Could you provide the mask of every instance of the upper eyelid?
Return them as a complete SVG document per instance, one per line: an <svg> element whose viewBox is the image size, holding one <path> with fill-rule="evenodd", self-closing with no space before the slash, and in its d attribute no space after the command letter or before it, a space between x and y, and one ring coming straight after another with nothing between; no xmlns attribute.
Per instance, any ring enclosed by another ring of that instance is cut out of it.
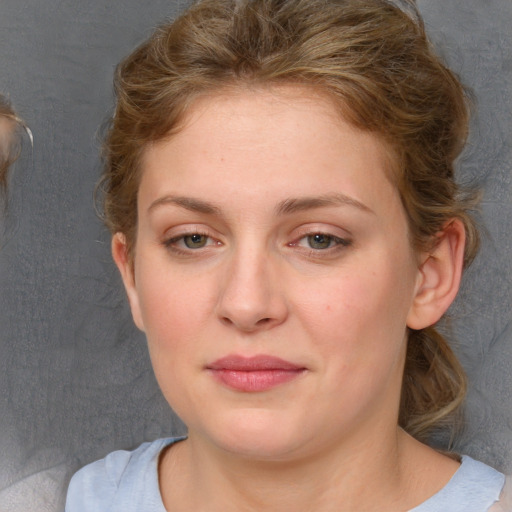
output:
<svg viewBox="0 0 512 512"><path fill-rule="evenodd" d="M214 234L212 229L198 224L184 225L186 226L181 225L172 227L164 231L163 238L178 238L195 234L199 234L207 237L216 238L216 235Z"/></svg>
<svg viewBox="0 0 512 512"><path fill-rule="evenodd" d="M298 239L299 237L303 237L315 234L320 234L337 238L342 239L349 239L354 238L352 234L348 229L334 226L321 226L315 223L310 224L302 225L292 231L291 236L294 238Z"/></svg>
<svg viewBox="0 0 512 512"><path fill-rule="evenodd" d="M209 253L212 247L217 247L224 244L214 237L196 231L194 232L182 233L173 236L167 237L163 239L162 244L166 250L170 251L176 255L187 256L191 257L195 255L196 257L202 254ZM184 240L187 237L195 234L198 234L204 236L208 239L204 246L192 248L193 247L187 247Z"/></svg>
<svg viewBox="0 0 512 512"><path fill-rule="evenodd" d="M161 242L164 246L169 248L174 246L177 250L194 252L211 247L213 245L218 245L222 243L217 236L213 235L211 231L203 226L191 226L187 227L183 226L178 226L174 228L171 228L164 233L161 238ZM209 241L204 247L196 248L195 249L184 247L178 247L178 243L182 242L184 246L183 240L185 237L195 235L195 234L206 237Z"/></svg>
<svg viewBox="0 0 512 512"><path fill-rule="evenodd" d="M164 244L169 245L169 244L178 242L188 237L195 235L199 235L204 237L208 239L208 240L217 244L221 243L218 239L205 233L197 232L191 232L189 233L182 233L175 236L171 236L167 237L164 238Z"/></svg>
<svg viewBox="0 0 512 512"><path fill-rule="evenodd" d="M312 250L318 250L324 252L334 248L338 246L347 246L352 245L352 239L345 237L341 237L325 233L317 232L315 233L307 234L295 239L295 242L292 242L288 245L294 246L298 246L298 242L308 237L313 235L320 234L330 238L336 242L334 246L323 249L319 249L309 248Z"/></svg>
<svg viewBox="0 0 512 512"><path fill-rule="evenodd" d="M301 239L308 236L319 234L340 240L353 242L353 235L348 229L337 226L329 225L320 225L323 223L311 223L296 227L288 232L288 234L282 234L286 239L286 245L291 245ZM225 243L225 236L217 230L203 224L197 223L192 223L188 224L173 226L163 232L161 238L164 242L173 239L177 240L183 237L198 234ZM229 232L226 236L230 237Z"/></svg>
<svg viewBox="0 0 512 512"><path fill-rule="evenodd" d="M334 225L320 222L313 222L311 223L306 223L293 230L291 234L292 240L287 243L288 247L294 247L300 250L306 250L319 255L322 253L326 256L330 253L332 254L338 250L354 245L354 236L349 230L338 225ZM334 243L327 248L321 249L303 246L302 241L308 237L318 234L331 238Z"/></svg>

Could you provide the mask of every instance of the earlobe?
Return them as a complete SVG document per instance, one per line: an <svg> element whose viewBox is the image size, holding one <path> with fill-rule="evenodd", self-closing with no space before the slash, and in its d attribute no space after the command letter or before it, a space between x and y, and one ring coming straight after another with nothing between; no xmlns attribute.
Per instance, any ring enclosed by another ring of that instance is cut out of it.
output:
<svg viewBox="0 0 512 512"><path fill-rule="evenodd" d="M113 236L111 246L113 258L120 272L128 298L134 322L139 329L144 331L144 324L143 324L139 302L138 294L135 282L133 263L128 254L126 239L123 233L118 232Z"/></svg>
<svg viewBox="0 0 512 512"><path fill-rule="evenodd" d="M409 328L417 330L425 328L436 323L446 311L454 299L459 289L463 266L465 237L465 230L462 222L457 218L448 223L436 237L437 242L433 249L423 256L423 261L418 272L418 281L412 306L407 317L407 324Z"/></svg>

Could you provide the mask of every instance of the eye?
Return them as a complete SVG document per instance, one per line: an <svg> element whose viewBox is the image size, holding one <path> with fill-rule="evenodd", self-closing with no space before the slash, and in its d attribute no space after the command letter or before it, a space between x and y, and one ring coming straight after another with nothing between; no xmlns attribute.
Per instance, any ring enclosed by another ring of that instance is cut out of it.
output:
<svg viewBox="0 0 512 512"><path fill-rule="evenodd" d="M205 235L196 233L190 235L186 235L182 237L183 243L187 248L191 249L195 249L204 247L207 245L209 237Z"/></svg>
<svg viewBox="0 0 512 512"><path fill-rule="evenodd" d="M305 237L310 248L322 250L323 249L328 249L335 241L334 237L320 233L309 235Z"/></svg>
<svg viewBox="0 0 512 512"><path fill-rule="evenodd" d="M194 251L202 249L206 249L211 246L222 245L217 240L206 234L198 232L190 232L178 235L164 241L164 246L169 249L178 254L190 254L190 251Z"/></svg>
<svg viewBox="0 0 512 512"><path fill-rule="evenodd" d="M294 245L310 249L317 251L332 249L338 247L342 247L350 245L351 241L344 239L325 233L318 232L309 234L308 234L299 239Z"/></svg>

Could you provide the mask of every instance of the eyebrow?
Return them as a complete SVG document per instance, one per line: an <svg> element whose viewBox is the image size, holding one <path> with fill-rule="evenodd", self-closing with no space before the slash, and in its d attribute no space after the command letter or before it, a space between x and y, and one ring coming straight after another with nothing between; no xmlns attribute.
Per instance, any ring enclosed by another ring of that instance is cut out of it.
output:
<svg viewBox="0 0 512 512"><path fill-rule="evenodd" d="M208 202L194 198L188 197L167 195L156 200L149 206L148 211L149 212L162 205L175 205L191 211L206 214L215 214L220 215L222 211L218 207Z"/></svg>
<svg viewBox="0 0 512 512"><path fill-rule="evenodd" d="M344 194L337 193L327 195L286 199L278 204L276 208L276 213L279 215L287 215L292 213L325 207L338 206L351 206L365 212L374 214L374 211L364 204L357 200Z"/></svg>
<svg viewBox="0 0 512 512"><path fill-rule="evenodd" d="M338 193L327 195L295 198L289 198L278 203L275 209L276 214L280 216L292 214L292 213L325 207L340 206L351 206L365 212L374 214L373 210L359 201L344 194ZM148 211L149 212L162 205L175 205L193 212L214 215L222 215L221 209L212 203L191 197L167 195L156 200L149 206Z"/></svg>

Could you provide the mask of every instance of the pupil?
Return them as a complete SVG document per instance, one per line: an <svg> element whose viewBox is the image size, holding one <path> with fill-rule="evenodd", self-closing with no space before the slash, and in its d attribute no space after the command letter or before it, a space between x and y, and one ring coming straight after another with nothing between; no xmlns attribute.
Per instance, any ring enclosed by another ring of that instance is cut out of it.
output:
<svg viewBox="0 0 512 512"><path fill-rule="evenodd" d="M185 237L184 236L184 241L185 245L189 248L199 248L203 247L206 243L206 237L203 235L199 234L195 234L189 235Z"/></svg>
<svg viewBox="0 0 512 512"><path fill-rule="evenodd" d="M329 247L331 241L331 237L321 234L316 234L308 237L308 241L310 246L313 248L318 249L324 249Z"/></svg>

